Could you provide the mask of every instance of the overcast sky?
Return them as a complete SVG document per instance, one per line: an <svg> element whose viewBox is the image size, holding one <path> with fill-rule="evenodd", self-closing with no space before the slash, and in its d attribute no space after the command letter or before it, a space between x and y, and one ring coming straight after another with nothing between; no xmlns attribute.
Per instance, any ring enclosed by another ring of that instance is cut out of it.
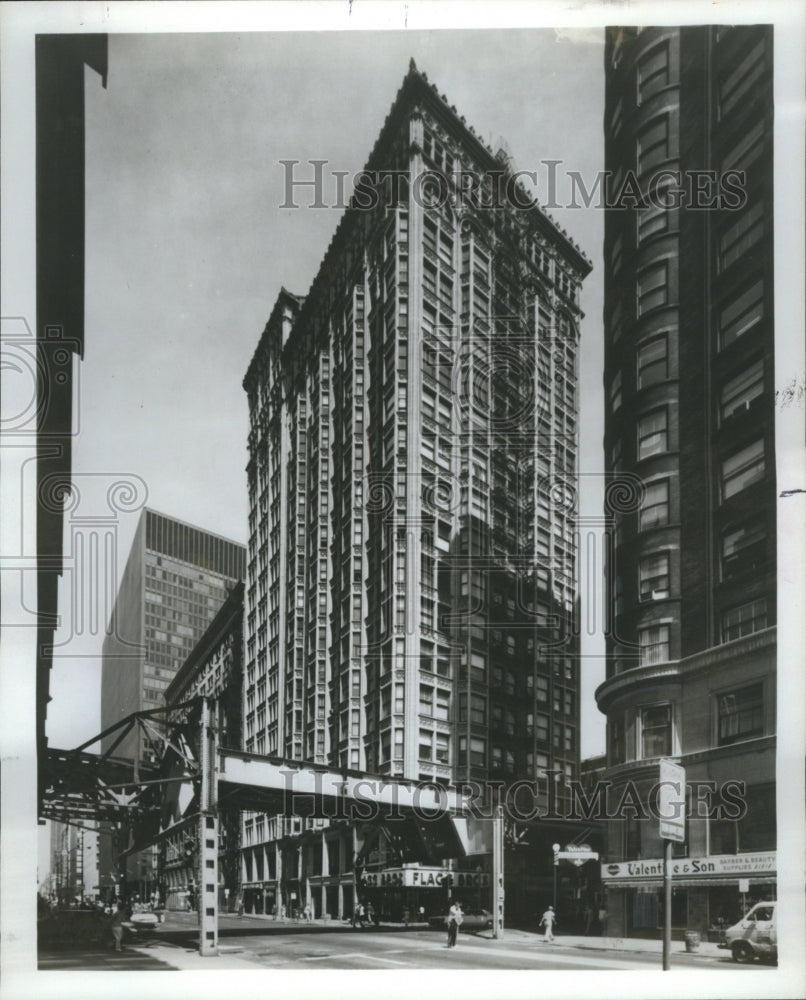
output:
<svg viewBox="0 0 806 1000"><path fill-rule="evenodd" d="M285 173L279 161L322 159L352 175L364 165L412 58L493 148L504 138L518 168L538 173L538 196L545 194L546 160L555 160L591 179L602 166L603 31L563 32L530 29L513 31L110 35L108 89L91 70L86 72L86 346L79 383L80 428L73 459L77 482L106 483L106 474L138 476L147 485L149 506L245 543L247 406L241 382L280 286L305 294L341 215L334 209L283 210ZM589 256L595 269L583 285L581 347L581 472L601 469L602 211L557 209L551 213ZM100 636L73 637L66 627L53 672L47 732L52 746L71 747L100 731ZM601 638L584 641L582 756L604 750L604 730L591 692L604 675ZM137 520L136 513L120 517L118 576L123 567ZM601 512L601 491L594 479L584 477L583 512ZM63 609L70 608L70 575L62 586Z"/></svg>

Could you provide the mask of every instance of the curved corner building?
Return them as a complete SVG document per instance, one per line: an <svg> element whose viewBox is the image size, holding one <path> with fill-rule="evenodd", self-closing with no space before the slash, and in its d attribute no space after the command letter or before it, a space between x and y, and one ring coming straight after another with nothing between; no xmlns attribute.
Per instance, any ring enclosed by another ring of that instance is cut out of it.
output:
<svg viewBox="0 0 806 1000"><path fill-rule="evenodd" d="M605 453L608 472L631 480L638 496L633 509L612 510L607 677L595 696L608 721L606 777L612 806L632 787L646 807L663 757L685 766L689 797L685 843L675 844L673 929L677 938L687 929L715 938L720 922L737 920L741 904L775 895L776 552L773 345L772 28L764 26L612 29L606 44L606 166L611 182L605 231ZM663 917L661 884L663 851L658 820L628 814L609 823L604 879L610 935L660 936ZM658 196L644 208L617 198L631 176ZM693 187L700 188L700 208L692 204Z"/></svg>

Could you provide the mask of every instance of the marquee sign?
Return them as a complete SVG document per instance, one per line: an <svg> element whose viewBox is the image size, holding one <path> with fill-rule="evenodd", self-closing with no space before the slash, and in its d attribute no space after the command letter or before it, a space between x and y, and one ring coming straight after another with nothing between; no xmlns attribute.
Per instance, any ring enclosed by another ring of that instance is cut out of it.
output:
<svg viewBox="0 0 806 1000"><path fill-rule="evenodd" d="M776 871L776 852L763 852L754 854L740 855L721 855L706 857L680 858L672 860L672 878L688 878L695 876L732 876L739 877L762 874L774 876ZM644 879L649 883L663 880L664 866L663 859L647 859L615 863L603 863L601 867L601 875L603 882L613 883L622 880L631 880Z"/></svg>
<svg viewBox="0 0 806 1000"><path fill-rule="evenodd" d="M432 868L399 868L373 872L365 872L364 877L365 885L370 888L398 887L419 888L438 888L444 886L446 877L451 876L453 889L489 888L490 882L489 872L452 871L448 869Z"/></svg>

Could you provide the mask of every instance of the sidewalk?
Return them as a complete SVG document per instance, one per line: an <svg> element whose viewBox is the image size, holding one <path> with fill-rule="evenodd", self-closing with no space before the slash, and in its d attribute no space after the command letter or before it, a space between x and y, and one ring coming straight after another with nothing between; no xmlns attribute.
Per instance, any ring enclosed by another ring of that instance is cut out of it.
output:
<svg viewBox="0 0 806 1000"><path fill-rule="evenodd" d="M623 938L568 935L555 936L554 944L584 949L631 952L644 952L662 954L664 943L660 940L654 940L634 938ZM729 952L723 949L719 949L716 943L702 941L696 951L687 954L711 958L728 956ZM672 940L670 955L687 953L685 941Z"/></svg>

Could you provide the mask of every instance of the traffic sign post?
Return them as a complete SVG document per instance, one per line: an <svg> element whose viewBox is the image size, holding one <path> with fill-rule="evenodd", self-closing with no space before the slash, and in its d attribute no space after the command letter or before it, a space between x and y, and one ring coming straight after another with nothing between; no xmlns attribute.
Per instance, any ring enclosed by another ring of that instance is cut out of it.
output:
<svg viewBox="0 0 806 1000"><path fill-rule="evenodd" d="M493 938L498 939L503 938L504 924L504 826L503 807L499 805L495 807L493 819L493 856L492 860L493 876Z"/></svg>
<svg viewBox="0 0 806 1000"><path fill-rule="evenodd" d="M668 971L670 966L672 911L672 842L685 842L686 789L684 768L671 760L661 759L659 767L659 793L658 810L660 829L660 837L665 840L664 865L664 909L663 970Z"/></svg>
<svg viewBox="0 0 806 1000"><path fill-rule="evenodd" d="M747 911L746 902L746 895L749 890L749 879L739 879L739 891L742 897L742 915L743 919Z"/></svg>

